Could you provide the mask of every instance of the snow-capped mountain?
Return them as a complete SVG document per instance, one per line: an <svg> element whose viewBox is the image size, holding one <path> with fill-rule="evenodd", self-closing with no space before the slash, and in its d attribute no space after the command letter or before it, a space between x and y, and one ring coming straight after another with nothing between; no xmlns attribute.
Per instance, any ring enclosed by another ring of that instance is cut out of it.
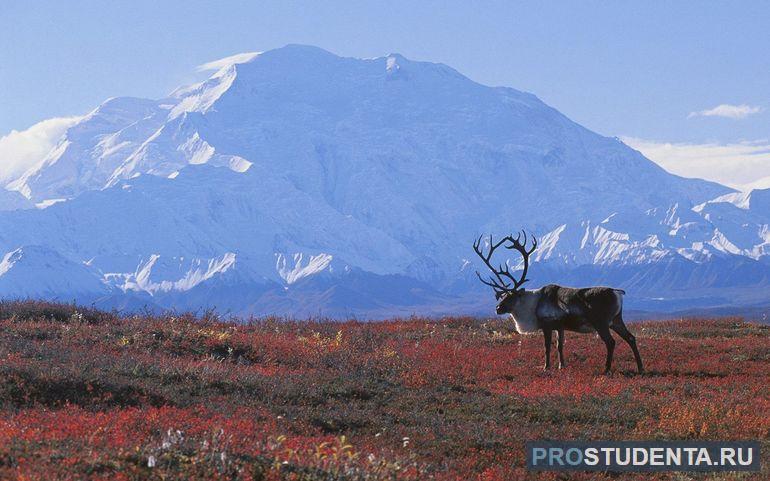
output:
<svg viewBox="0 0 770 481"><path fill-rule="evenodd" d="M0 274L0 295L79 296L103 305L146 305L189 309L216 307L238 313L377 317L393 313L477 312L493 302L472 273L479 266L470 247L473 237L486 232L501 234L527 227L542 240L530 273L534 284L556 281L575 284L608 283L629 289L630 302L645 308L770 301L770 190L739 193L718 184L671 175L615 138L606 138L579 126L529 93L477 84L445 65L413 61L396 54L373 59L342 58L314 47L292 45L263 53L238 55L204 82L178 89L165 99L112 98L70 127L46 156L8 184L0 200L0 253L9 259L35 245L35 257L48 258L56 270L48 271L46 262L18 263ZM29 281L56 275L62 283L25 291L27 283L2 280L17 270Z"/></svg>

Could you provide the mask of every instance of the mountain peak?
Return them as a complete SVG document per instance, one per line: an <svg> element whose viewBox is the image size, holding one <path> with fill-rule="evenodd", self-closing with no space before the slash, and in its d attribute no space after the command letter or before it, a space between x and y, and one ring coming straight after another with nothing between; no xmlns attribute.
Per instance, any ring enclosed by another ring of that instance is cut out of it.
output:
<svg viewBox="0 0 770 481"><path fill-rule="evenodd" d="M275 54L279 53L284 54L309 55L317 55L338 57L337 55L327 50L317 46L305 44L300 44L290 43L278 48L267 51L266 53Z"/></svg>
<svg viewBox="0 0 770 481"><path fill-rule="evenodd" d="M265 51L251 61L240 64L257 63L253 60L262 61L261 60L274 62L279 61L285 64L294 63L297 67L301 67L305 62L315 63L321 61L328 61L342 58L335 54L319 47L309 45L297 44L287 44L285 46Z"/></svg>

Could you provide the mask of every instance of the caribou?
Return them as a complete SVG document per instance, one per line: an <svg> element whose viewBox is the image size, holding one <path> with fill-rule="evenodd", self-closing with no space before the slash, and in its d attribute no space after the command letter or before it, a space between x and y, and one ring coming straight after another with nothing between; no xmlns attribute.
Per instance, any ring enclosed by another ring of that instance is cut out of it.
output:
<svg viewBox="0 0 770 481"><path fill-rule="evenodd" d="M565 367L563 350L565 330L581 333L596 332L606 346L607 353L604 374L610 373L615 345L611 330L618 334L632 348L638 372L643 373L643 364L634 336L627 328L622 319L623 290L607 287L572 288L551 284L529 291L521 287L526 283L531 254L537 249L537 239L533 236L529 248L526 231L522 231L515 239L511 234L496 242L489 236L487 253L482 248L483 235L473 243L473 249L493 275L486 279L476 272L481 282L493 288L498 303L496 309L498 315L510 314L517 331L522 334L533 333L543 330L545 346L545 371L551 367L550 358L553 331L557 331L559 368ZM523 257L523 268L518 279L511 273L507 262L495 268L491 261L493 253L501 246L509 250L517 251Z"/></svg>

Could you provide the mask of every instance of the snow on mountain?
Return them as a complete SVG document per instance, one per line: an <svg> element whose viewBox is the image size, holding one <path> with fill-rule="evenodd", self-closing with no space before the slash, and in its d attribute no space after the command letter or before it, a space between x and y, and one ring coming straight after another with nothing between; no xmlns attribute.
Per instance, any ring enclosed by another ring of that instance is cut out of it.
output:
<svg viewBox="0 0 770 481"><path fill-rule="evenodd" d="M217 275L226 272L235 265L236 255L229 252L220 257L206 260L195 258L186 263L184 258L172 259L171 263L158 262L162 256L155 254L151 255L145 262L141 261L133 273L123 274L106 274L105 277L124 292L129 291L145 292L151 295L172 291L187 291Z"/></svg>
<svg viewBox="0 0 770 481"><path fill-rule="evenodd" d="M37 203L48 199L72 198L85 191L104 187L108 179L124 159L140 146L143 139L153 134L161 125L165 112L155 101L125 97L109 99L66 131L57 144L38 164L33 166L20 177L7 184L8 190L16 190Z"/></svg>
<svg viewBox="0 0 770 481"><path fill-rule="evenodd" d="M42 246L28 245L7 252L0 261L0 290L5 298L54 298L69 301L78 296L85 301L108 293L108 288L100 280L97 273L87 264L74 262L62 256L55 251Z"/></svg>
<svg viewBox="0 0 770 481"><path fill-rule="evenodd" d="M334 256L322 253L314 256L312 255L304 262L303 253L296 253L290 262L284 254L277 254L277 259L276 268L282 279L288 284L292 284L303 278L314 275L328 268Z"/></svg>
<svg viewBox="0 0 770 481"><path fill-rule="evenodd" d="M770 238L768 234L770 223L770 189L756 190L746 193L722 196L694 207L694 209L715 227L714 237L711 246L725 252L736 254L754 259L767 261L770 256Z"/></svg>
<svg viewBox="0 0 770 481"><path fill-rule="evenodd" d="M415 311L435 313L477 309L483 297L474 275L471 240L482 232L506 233L524 226L541 237L531 277L535 283L564 279L578 283L607 282L636 289L630 298L687 297L693 292L730 286L730 277L756 300L769 300L767 272L770 265L770 190L740 194L718 184L671 175L618 140L591 133L531 95L513 89L478 85L445 65L413 61L396 54L374 59L343 58L314 47L291 45L274 51L238 55L209 66L218 69L207 81L180 88L163 100L112 98L70 127L42 160L6 185L23 209L0 213L0 249L7 253L20 245L41 244L78 267L87 261L89 281L82 288L108 292L109 303L134 295L163 307L218 306L242 313L368 315ZM32 266L29 277L48 275ZM714 275L716 265L727 273L721 278Z"/></svg>

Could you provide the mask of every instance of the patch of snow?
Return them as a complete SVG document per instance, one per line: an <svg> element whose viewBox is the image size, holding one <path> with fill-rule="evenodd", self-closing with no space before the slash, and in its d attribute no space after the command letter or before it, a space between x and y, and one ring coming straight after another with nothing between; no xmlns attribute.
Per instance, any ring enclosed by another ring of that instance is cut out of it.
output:
<svg viewBox="0 0 770 481"><path fill-rule="evenodd" d="M59 199L50 199L39 202L34 205L38 209L45 209L55 204L67 201L68 199L61 198Z"/></svg>
<svg viewBox="0 0 770 481"><path fill-rule="evenodd" d="M221 70L207 81L200 84L190 92L186 92L179 102L169 113L169 119L174 119L187 112L199 112L204 113L211 109L214 104L231 86L235 80L237 74L235 65L229 65Z"/></svg>
<svg viewBox="0 0 770 481"><path fill-rule="evenodd" d="M241 157L237 156L231 156L229 163L229 168L233 171L241 173L246 172L253 164L247 160Z"/></svg>
<svg viewBox="0 0 770 481"><path fill-rule="evenodd" d="M211 158L214 155L215 149L209 145L206 141L202 140L196 131L188 140L181 144L178 150L183 152L189 163L193 165L207 163Z"/></svg>
<svg viewBox="0 0 770 481"><path fill-rule="evenodd" d="M7 253L0 262L0 276L4 275L12 268L17 261L21 259L23 252L21 248L17 249Z"/></svg>
<svg viewBox="0 0 770 481"><path fill-rule="evenodd" d="M263 52L244 52L205 63L197 67L197 71L217 71L215 76L220 74L218 73L236 64L246 63L251 61Z"/></svg>
<svg viewBox="0 0 770 481"><path fill-rule="evenodd" d="M397 58L394 56L388 56L386 60L386 68L387 72L392 73L400 69Z"/></svg>
<svg viewBox="0 0 770 481"><path fill-rule="evenodd" d="M731 242L727 238L724 234L717 229L714 232L714 236L709 244L718 250L726 253L735 254L741 254L741 249L736 246Z"/></svg>
<svg viewBox="0 0 770 481"><path fill-rule="evenodd" d="M233 268L237 259L234 253L229 252L219 257L210 259L193 259L188 268L182 268L181 277L170 279L153 279L161 274L156 275L154 271L161 256L153 253L145 262L139 264L134 274L109 273L104 277L115 284L123 291L139 291L155 295L168 292L185 292L208 280L224 273Z"/></svg>
<svg viewBox="0 0 770 481"><path fill-rule="evenodd" d="M751 191L746 192L736 192L723 195L697 205L692 210L696 212L701 212L707 204L729 203L740 209L747 210L750 208Z"/></svg>
<svg viewBox="0 0 770 481"><path fill-rule="evenodd" d="M318 273L326 269L330 264L333 258L331 255L323 253L315 255L310 255L306 259L304 253L295 253L292 257L292 261L289 261L287 256L281 253L276 253L276 269L281 278L288 284L292 284L301 279ZM305 263L302 262L307 259Z"/></svg>
<svg viewBox="0 0 770 481"><path fill-rule="evenodd" d="M602 219L601 224L605 224L610 222L612 218L616 216L618 212L614 212L616 213L613 213L603 220Z"/></svg>

